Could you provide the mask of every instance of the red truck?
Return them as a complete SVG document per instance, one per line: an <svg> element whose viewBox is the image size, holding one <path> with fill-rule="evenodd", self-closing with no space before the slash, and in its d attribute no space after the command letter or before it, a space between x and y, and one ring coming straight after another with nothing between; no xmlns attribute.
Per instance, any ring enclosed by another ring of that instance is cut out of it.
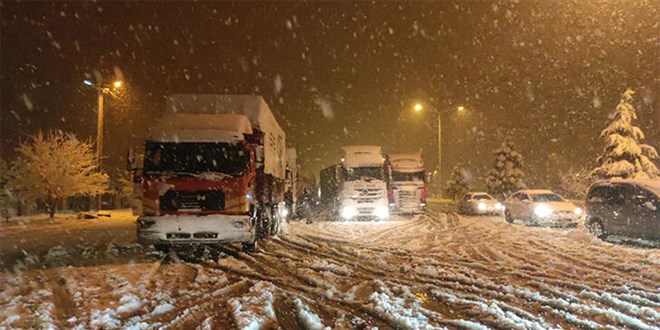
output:
<svg viewBox="0 0 660 330"><path fill-rule="evenodd" d="M244 250L255 251L259 239L278 233L281 229L286 161L285 135L262 96L249 95L179 94L168 96L166 114L149 130L144 152L144 159L141 177L142 207L137 222L138 241L144 245L153 245L158 249L168 249L173 246L210 245L229 243L241 243Z"/></svg>

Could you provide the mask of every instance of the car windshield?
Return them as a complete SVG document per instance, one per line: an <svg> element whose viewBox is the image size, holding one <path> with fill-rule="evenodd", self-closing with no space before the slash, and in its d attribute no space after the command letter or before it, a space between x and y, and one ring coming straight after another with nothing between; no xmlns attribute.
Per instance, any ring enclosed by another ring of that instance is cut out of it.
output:
<svg viewBox="0 0 660 330"><path fill-rule="evenodd" d="M546 193L548 194L533 194L531 195L533 202L560 202L564 201L562 197L556 194Z"/></svg>
<svg viewBox="0 0 660 330"><path fill-rule="evenodd" d="M473 199L478 200L490 200L494 199L490 196L486 194L478 194L480 195L475 195L474 194Z"/></svg>
<svg viewBox="0 0 660 330"><path fill-rule="evenodd" d="M400 181L398 182L405 181L424 181L424 172L415 172L411 173L399 172L393 172L392 174L392 178L394 182Z"/></svg>
<svg viewBox="0 0 660 330"><path fill-rule="evenodd" d="M384 171L382 167L351 167L349 168L344 168L345 179L348 181L361 180L367 180L371 179L382 180L384 179Z"/></svg>
<svg viewBox="0 0 660 330"><path fill-rule="evenodd" d="M224 143L201 143L197 142L193 143L189 142L181 143L168 142L164 143L156 142L148 142L145 147L144 174L165 173L188 173L192 174L209 173L218 173L235 176L242 175L246 168L247 156L243 143L234 144Z"/></svg>

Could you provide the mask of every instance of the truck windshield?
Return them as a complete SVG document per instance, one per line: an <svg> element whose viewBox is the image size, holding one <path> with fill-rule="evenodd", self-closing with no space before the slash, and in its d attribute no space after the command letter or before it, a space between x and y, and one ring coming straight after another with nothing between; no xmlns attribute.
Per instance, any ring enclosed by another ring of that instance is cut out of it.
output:
<svg viewBox="0 0 660 330"><path fill-rule="evenodd" d="M399 182L406 181L424 181L424 172L402 173L404 172L393 172L392 175L393 181L397 182L398 180Z"/></svg>
<svg viewBox="0 0 660 330"><path fill-rule="evenodd" d="M344 171L346 181L361 180L367 180L371 179L382 180L384 179L384 171L382 167L352 167L350 168L345 168Z"/></svg>
<svg viewBox="0 0 660 330"><path fill-rule="evenodd" d="M145 149L144 170L145 174L156 173L165 173L169 172L198 174L203 173L220 173L233 176L241 176L246 169L246 164L248 157L243 143L234 144L224 143L215 143L211 142L205 143L193 142L180 143L170 142L163 143L157 142L147 142Z"/></svg>

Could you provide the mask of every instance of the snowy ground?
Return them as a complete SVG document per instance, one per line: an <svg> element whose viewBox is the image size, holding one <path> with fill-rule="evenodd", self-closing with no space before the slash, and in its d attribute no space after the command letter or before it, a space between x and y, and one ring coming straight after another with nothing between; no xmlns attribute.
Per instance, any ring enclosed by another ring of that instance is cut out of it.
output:
<svg viewBox="0 0 660 330"><path fill-rule="evenodd" d="M376 223L368 222L291 224L280 237L264 242L256 253L248 255L231 248L223 249L220 257L192 263L146 251L135 244L133 219L125 213L108 219L35 223L20 225L0 226L0 246L5 270L0 273L0 328L153 329L163 327L167 329L370 329L376 327L380 329L487 329L609 328L658 329L660 323L660 250L600 242L581 228L571 229L533 228L517 224L510 225L495 217L464 217L432 211L426 216Z"/></svg>

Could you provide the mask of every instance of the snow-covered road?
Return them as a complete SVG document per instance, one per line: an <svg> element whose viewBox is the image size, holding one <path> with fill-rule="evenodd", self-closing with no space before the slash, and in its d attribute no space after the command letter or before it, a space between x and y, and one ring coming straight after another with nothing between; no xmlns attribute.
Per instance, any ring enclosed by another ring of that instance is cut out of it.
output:
<svg viewBox="0 0 660 330"><path fill-rule="evenodd" d="M371 329L494 328L498 329L603 328L657 329L660 324L660 251L602 242L590 236L582 228L572 229L533 228L509 224L496 217L464 217L432 211L426 216L383 222L316 222L311 225L292 222L280 237L265 241L257 252L249 255L232 248L224 249L220 258L198 262L183 262L143 251L127 242L114 244L86 259L80 249L62 247L42 257L44 269L29 267L25 270L0 272L0 328L108 328L237 329Z"/></svg>

